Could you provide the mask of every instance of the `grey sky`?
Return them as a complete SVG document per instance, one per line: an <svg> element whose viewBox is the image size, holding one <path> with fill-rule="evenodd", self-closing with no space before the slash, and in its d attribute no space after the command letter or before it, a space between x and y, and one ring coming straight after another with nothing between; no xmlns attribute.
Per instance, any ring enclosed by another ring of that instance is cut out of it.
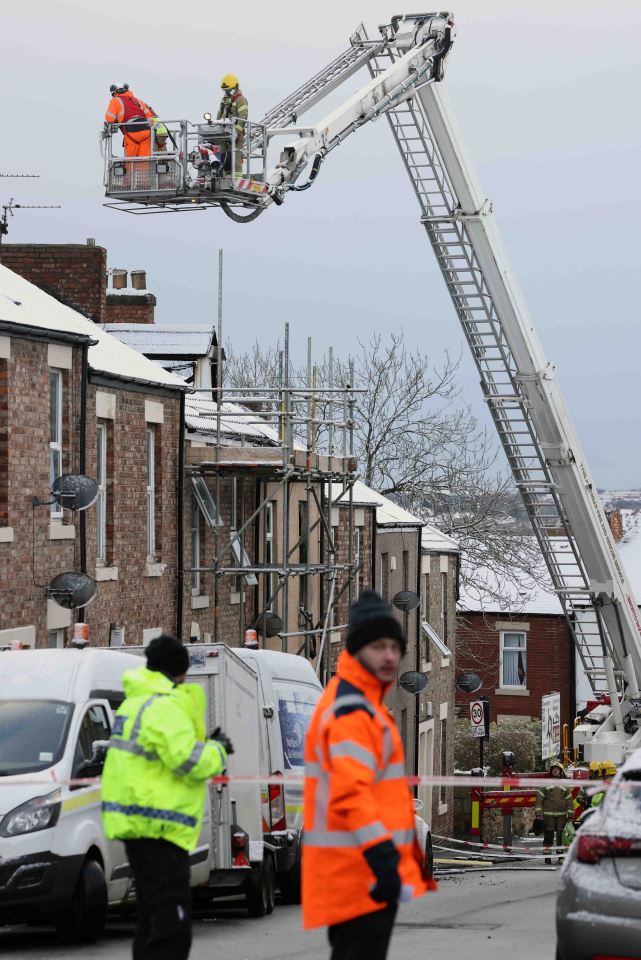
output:
<svg viewBox="0 0 641 960"><path fill-rule="evenodd" d="M246 2L235 5L192 0L184 5L135 0L119 7L94 0L34 0L2 9L3 132L0 171L32 170L42 175L37 181L0 180L0 194L26 202L61 202L63 210L17 212L8 241L79 242L92 235L109 250L110 266L144 267L159 301L158 320L207 322L215 316L216 248L224 246L226 331L236 344L276 340L288 318L300 353L310 333L318 355L330 344L346 353L371 332L404 327L410 342L437 357L445 346L456 351L463 338L418 218L418 208L385 121L370 125L331 155L313 189L271 210L253 225L237 226L216 211L137 218L103 208L98 136L111 82L126 81L165 118L195 118L218 103L220 75L230 70L239 75L255 118L346 47L349 35L362 19L371 31L401 10L382 1L331 0L315 5ZM558 363L560 379L598 485L641 486L641 450L637 439L641 386L637 363L641 350L637 288L641 265L639 169L641 138L638 104L641 60L641 3L622 0L613 9L592 0L485 0L461 0L454 9L459 32L445 82L456 119L486 195L491 198L506 244L550 359ZM461 377L465 396L482 418L485 414L471 361L465 353Z"/></svg>

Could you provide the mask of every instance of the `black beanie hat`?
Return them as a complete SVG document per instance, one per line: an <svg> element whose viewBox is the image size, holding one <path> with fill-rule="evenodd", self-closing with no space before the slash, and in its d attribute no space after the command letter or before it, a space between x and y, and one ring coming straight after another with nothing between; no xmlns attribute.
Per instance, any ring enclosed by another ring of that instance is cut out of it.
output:
<svg viewBox="0 0 641 960"><path fill-rule="evenodd" d="M176 639L168 635L163 634L151 640L146 649L147 666L150 670L160 672L172 678L177 677L187 672L189 665L189 654L185 647Z"/></svg>
<svg viewBox="0 0 641 960"><path fill-rule="evenodd" d="M399 642L403 656L406 651L407 643L400 624L394 615L390 604L373 590L365 590L356 602L351 605L349 616L349 624L346 644L348 652L353 654L368 643L384 638L394 639Z"/></svg>

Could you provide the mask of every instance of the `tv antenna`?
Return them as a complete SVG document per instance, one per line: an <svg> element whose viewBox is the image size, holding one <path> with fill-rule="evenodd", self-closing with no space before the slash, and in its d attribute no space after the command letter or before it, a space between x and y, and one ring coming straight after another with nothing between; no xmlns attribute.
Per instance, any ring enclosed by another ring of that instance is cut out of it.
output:
<svg viewBox="0 0 641 960"><path fill-rule="evenodd" d="M2 238L8 234L8 220L9 216L14 217L14 209L60 209L62 205L30 205L15 203L12 197L8 203L2 206L3 214L0 220L0 243L2 242Z"/></svg>
<svg viewBox="0 0 641 960"><path fill-rule="evenodd" d="M38 178L41 176L37 174L23 173L4 173L0 172L0 178Z"/></svg>

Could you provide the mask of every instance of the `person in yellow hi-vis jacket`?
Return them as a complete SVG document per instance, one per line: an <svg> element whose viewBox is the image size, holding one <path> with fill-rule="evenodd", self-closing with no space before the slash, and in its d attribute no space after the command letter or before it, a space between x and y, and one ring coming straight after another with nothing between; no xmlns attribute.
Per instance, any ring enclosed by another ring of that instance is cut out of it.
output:
<svg viewBox="0 0 641 960"><path fill-rule="evenodd" d="M207 779L222 773L233 748L226 735L215 732L216 740L208 740L205 733L205 695L200 685L184 683L190 660L184 645L164 634L151 641L146 649L147 665L125 673L122 680L126 698L117 711L102 778L102 816L106 837L124 841L134 879L138 903L138 921L133 944L133 960L187 960L191 943L189 852L197 845L204 811Z"/></svg>

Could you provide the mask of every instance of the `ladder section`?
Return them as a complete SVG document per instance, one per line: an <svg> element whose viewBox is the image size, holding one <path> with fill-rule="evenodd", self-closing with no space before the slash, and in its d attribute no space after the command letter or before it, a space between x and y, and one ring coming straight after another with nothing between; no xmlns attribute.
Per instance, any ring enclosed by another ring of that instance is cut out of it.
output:
<svg viewBox="0 0 641 960"><path fill-rule="evenodd" d="M350 47L323 69L286 98L266 113L261 123L267 128L281 128L296 123L299 117L369 62L374 55L386 46L385 42L362 45L355 34L354 45Z"/></svg>
<svg viewBox="0 0 641 960"><path fill-rule="evenodd" d="M468 230L469 221L485 216L490 210L480 209L471 216L462 214L430 129L418 95L386 113L394 137L421 208L421 219L437 259L479 372L483 393L562 607L574 636L578 653L595 694L607 694L609 690L603 656L613 656L605 633L601 635L592 603L589 577L577 549L571 526L549 466L549 459L538 437L526 391ZM373 77L386 70L395 55L387 48L372 59L368 66ZM615 657L616 673L621 676L620 664Z"/></svg>

